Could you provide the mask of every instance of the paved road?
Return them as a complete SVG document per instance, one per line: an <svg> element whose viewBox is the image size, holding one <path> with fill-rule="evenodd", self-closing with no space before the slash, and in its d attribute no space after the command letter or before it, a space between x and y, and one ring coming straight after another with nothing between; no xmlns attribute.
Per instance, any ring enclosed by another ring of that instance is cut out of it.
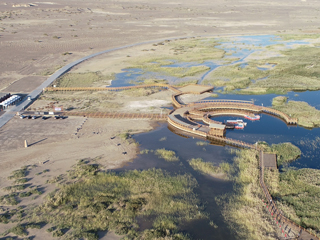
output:
<svg viewBox="0 0 320 240"><path fill-rule="evenodd" d="M132 47L140 45L153 43L166 40L173 40L181 38L182 37L177 37L173 38L169 38L157 40L148 41L124 46L116 48L106 50L86 56L67 65L57 71L38 87L29 94L24 98L22 100L18 105L14 106L12 106L6 110L6 112L0 116L0 128L3 126L14 117L16 113L25 109L35 100L37 99L42 92L44 88L48 87L55 80L59 77L67 72L72 68L78 64L89 59L105 53L108 53L114 51ZM34 100L28 100L28 97L32 97L30 98Z"/></svg>

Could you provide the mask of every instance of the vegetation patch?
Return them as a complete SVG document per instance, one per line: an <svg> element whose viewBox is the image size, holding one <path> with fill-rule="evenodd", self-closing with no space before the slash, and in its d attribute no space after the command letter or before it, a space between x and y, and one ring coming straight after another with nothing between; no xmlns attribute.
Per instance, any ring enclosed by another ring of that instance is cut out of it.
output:
<svg viewBox="0 0 320 240"><path fill-rule="evenodd" d="M259 184L259 178L258 161L256 153L254 150L240 150L236 152L236 157L234 158L233 171L230 172L230 177L235 183L235 189L236 193L217 198L217 202L223 208L222 212L224 217L229 223L231 227L238 235L239 239L250 239L254 240L269 239L278 239L279 232L270 215L266 210L261 200L264 197Z"/></svg>
<svg viewBox="0 0 320 240"><path fill-rule="evenodd" d="M88 72L86 73L67 73L57 79L57 80L52 84L57 86L58 87L90 87L94 85L95 84L99 83L103 84L103 80L107 79L111 79L114 77L112 76L104 76L99 72Z"/></svg>
<svg viewBox="0 0 320 240"><path fill-rule="evenodd" d="M320 67L317 63L320 52L320 48L309 46L302 46L297 48L285 50L280 52L281 56L260 60L250 60L245 67L240 64L219 67L207 76L204 82L206 84L212 84L216 86L224 86L226 93L237 89L241 90L234 92L241 94L260 94L273 93L282 94L291 91L314 90L320 90L320 81L319 77L320 73ZM261 69L261 66L270 66L271 63L273 67L271 70L270 67Z"/></svg>
<svg viewBox="0 0 320 240"><path fill-rule="evenodd" d="M139 88L135 89L129 89L121 92L125 95L127 95L133 97L137 97L148 96L161 91L161 89L159 88Z"/></svg>
<svg viewBox="0 0 320 240"><path fill-rule="evenodd" d="M100 172L94 175L90 175L80 179L72 184L61 185L61 189L49 195L45 203L35 209L33 217L36 222L43 221L52 224L53 228L50 230L54 233L60 229L71 229L64 234L63 238L90 239L97 239L96 231L114 231L120 235L126 235L125 239L188 239L185 235L179 232L179 223L205 217L205 216L199 208L199 202L192 190L197 186L197 181L189 175L180 175L172 176L161 170L151 169L146 171L133 171L123 172L118 174L109 172L106 173ZM153 216L153 228L138 232L139 228L135 218L139 216Z"/></svg>
<svg viewBox="0 0 320 240"><path fill-rule="evenodd" d="M230 172L230 165L227 163L222 163L218 166L214 166L213 163L209 162L204 162L203 159L199 158L194 158L188 161L191 167L195 170L201 172L199 173L207 174L212 176L216 176L218 174L226 174Z"/></svg>
<svg viewBox="0 0 320 240"><path fill-rule="evenodd" d="M198 146L206 146L210 143L203 141L197 141L196 144Z"/></svg>
<svg viewBox="0 0 320 240"><path fill-rule="evenodd" d="M10 180L15 179L19 179L25 177L27 174L27 166L25 166L20 169L13 171L9 177L7 178Z"/></svg>
<svg viewBox="0 0 320 240"><path fill-rule="evenodd" d="M279 96L274 98L273 98L272 102L272 106L277 106L285 104L287 101L288 97L283 96Z"/></svg>
<svg viewBox="0 0 320 240"><path fill-rule="evenodd" d="M288 101L288 103L285 103L281 105L273 106L273 108L283 112L294 118L298 118L298 125L309 128L318 127L320 126L320 111L316 109L316 108L309 105L308 103L299 101Z"/></svg>
<svg viewBox="0 0 320 240"><path fill-rule="evenodd" d="M220 44L214 39L186 39L184 40L174 41L170 41L165 43L157 44L155 45L162 45L160 49L163 49L162 53L155 56L154 54L143 57L135 58L129 61L132 68L137 68L141 69L146 72L155 72L163 74L180 78L194 76L202 72L209 70L210 68L204 65L198 65L207 60L222 59L226 51L215 47ZM184 67L183 64L179 66L172 66L172 64L177 63L188 63L193 62L195 66L190 66Z"/></svg>
<svg viewBox="0 0 320 240"><path fill-rule="evenodd" d="M269 71L262 71L257 68L266 62L262 62L252 61L244 68L239 64L228 66L221 66L216 69L206 77L204 84L212 84L218 87L224 86L226 90L240 89L247 88L252 82L254 80L267 77L269 75Z"/></svg>
<svg viewBox="0 0 320 240"><path fill-rule="evenodd" d="M320 80L319 82L320 67L317 63L320 50L319 48L307 46L303 46L298 48L284 51L281 52L283 56L269 59L268 60L276 64L274 68L270 73L267 79L260 80L251 85L254 87L262 87L275 92L281 90L281 91L302 90L316 90L320 89Z"/></svg>
<svg viewBox="0 0 320 240"><path fill-rule="evenodd" d="M131 82L129 82L133 84L146 85L162 84L168 84L168 81L164 79L146 79L142 80Z"/></svg>
<svg viewBox="0 0 320 240"><path fill-rule="evenodd" d="M280 36L282 40L288 41L293 40L300 40L311 39L315 39L320 38L320 35L318 34L278 34L278 36Z"/></svg>
<svg viewBox="0 0 320 240"><path fill-rule="evenodd" d="M280 174L276 172L269 173L270 178L277 179L270 185L270 180L268 185L270 192L277 201L278 206L288 218L300 225L318 234L320 233L320 170L316 169L300 169L298 170L290 169Z"/></svg>
<svg viewBox="0 0 320 240"><path fill-rule="evenodd" d="M160 149L155 150L155 154L160 158L164 159L164 160L172 162L173 161L178 161L179 159L176 155L174 151L170 150L167 150L164 148Z"/></svg>
<svg viewBox="0 0 320 240"><path fill-rule="evenodd" d="M263 149L264 152L274 153L277 154L277 165L280 166L291 162L296 160L301 154L301 150L296 146L289 142L281 143L277 144L273 144L270 146L265 142L259 142L259 147Z"/></svg>

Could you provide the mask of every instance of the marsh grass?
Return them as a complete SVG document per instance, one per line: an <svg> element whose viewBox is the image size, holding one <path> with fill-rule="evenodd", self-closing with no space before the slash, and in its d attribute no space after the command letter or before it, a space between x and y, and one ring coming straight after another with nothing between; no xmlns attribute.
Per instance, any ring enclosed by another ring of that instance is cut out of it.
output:
<svg viewBox="0 0 320 240"><path fill-rule="evenodd" d="M57 86L58 87L90 87L99 82L101 82L101 84L104 79L109 79L114 77L113 75L109 76L104 76L99 72L89 72L85 73L67 73L60 77L52 84Z"/></svg>
<svg viewBox="0 0 320 240"><path fill-rule="evenodd" d="M181 78L186 77L194 76L205 71L209 70L209 68L205 66L179 67L170 67L170 65L176 62L191 62L202 63L206 60L221 59L225 54L224 50L215 47L219 44L214 40L204 41L201 39L187 39L173 42L173 41L166 44L165 48L170 49L170 51L168 54L164 53L160 54L155 57L154 55L150 56L135 58L129 61L132 68L137 68L141 69L146 72L156 72L167 75Z"/></svg>
<svg viewBox="0 0 320 240"><path fill-rule="evenodd" d="M68 172L68 174L69 178L74 179L78 179L84 177L92 176L96 174L97 173L99 169L99 165L97 164L89 164L90 160L86 159L81 159L83 160L79 160L77 164L75 165L73 169Z"/></svg>
<svg viewBox="0 0 320 240"><path fill-rule="evenodd" d="M316 169L300 169L298 170L290 169L285 172L280 174L279 189L275 195L279 200L283 204L281 205L293 210L295 211L289 211L290 215L287 216L292 220L306 228L310 228L318 232L319 236L320 228L320 170Z"/></svg>
<svg viewBox="0 0 320 240"><path fill-rule="evenodd" d="M294 101L288 101L288 103L272 107L283 112L289 115L294 118L298 118L298 125L308 128L311 128L320 126L320 111L316 109L317 108L311 106L307 103L306 102Z"/></svg>
<svg viewBox="0 0 320 240"><path fill-rule="evenodd" d="M263 94L270 93L283 94L289 91L318 90L320 89L320 82L319 80L320 68L317 64L320 52L319 48L308 46L302 46L297 48L281 51L282 56L261 60L253 60L249 61L247 66L241 68L240 64L228 66L222 66L216 69L207 77L204 83L210 83L216 86L224 86L226 92L234 91L236 89L241 89L240 91L236 91L235 93L244 94ZM273 69L259 70L258 67L263 66L269 63L271 63L275 65Z"/></svg>
<svg viewBox="0 0 320 240"><path fill-rule="evenodd" d="M216 86L224 86L228 89L240 89L247 88L252 82L250 81L257 79L266 77L269 75L269 71L262 71L256 68L266 62L262 62L252 61L244 68L240 68L240 64L228 66L222 66L216 69L207 77L204 83L208 84L210 83Z"/></svg>
<svg viewBox="0 0 320 240"><path fill-rule="evenodd" d="M129 83L135 84L146 85L151 84L149 85L156 84L168 84L168 81L164 79L143 79L145 80L140 80L136 82L137 81L131 82Z"/></svg>
<svg viewBox="0 0 320 240"><path fill-rule="evenodd" d="M260 148L265 152L273 153L277 154L277 165L280 166L296 160L301 154L301 150L296 146L289 142L282 143L269 145L265 142L258 142Z"/></svg>
<svg viewBox="0 0 320 240"><path fill-rule="evenodd" d="M203 141L197 141L196 144L198 146L206 146L210 143Z"/></svg>
<svg viewBox="0 0 320 240"><path fill-rule="evenodd" d="M227 222L229 222L229 226L237 233L240 239L269 240L278 238L277 226L273 225L273 221L267 211L265 211L261 200L262 194L259 183L259 177L258 162L256 152L253 150L240 150L235 152L236 156L234 159L233 169L228 176L235 182L235 189L236 193L223 196L216 199L219 205L221 206L223 215Z"/></svg>
<svg viewBox="0 0 320 240"><path fill-rule="evenodd" d="M251 86L256 87L261 87L269 89L278 90L282 89L286 91L297 90L316 90L320 89L320 82L318 78L320 71L320 66L317 65L320 49L318 48L307 46L303 46L298 48L282 51L283 57L278 57L269 59L269 61L277 64L270 74L267 79L257 81Z"/></svg>
<svg viewBox="0 0 320 240"><path fill-rule="evenodd" d="M276 34L281 37L281 39L285 41L296 40L314 39L320 38L320 35L318 34Z"/></svg>
<svg viewBox="0 0 320 240"><path fill-rule="evenodd" d="M175 161L179 161L179 159L176 155L174 151L170 150L167 150L164 148L160 149L155 150L155 153L158 157L170 162Z"/></svg>
<svg viewBox="0 0 320 240"><path fill-rule="evenodd" d="M272 99L272 106L277 106L285 104L287 101L288 97L283 96L279 96L277 97L276 97Z"/></svg>
<svg viewBox="0 0 320 240"><path fill-rule="evenodd" d="M179 82L174 85L177 87L181 87L186 86L190 84L197 84L198 82L198 80L194 79L196 80L191 80Z"/></svg>
<svg viewBox="0 0 320 240"><path fill-rule="evenodd" d="M119 173L106 172L108 173L99 172L94 175L89 174L84 178L80 178L72 184L66 184L61 186L60 190L49 194L44 204L34 209L33 217L35 222L43 221L49 223L53 226L52 232L62 229L71 229L62 237L82 239L80 238L96 239L96 232L109 230L113 231L117 234L126 235L125 239L186 239L185 235L179 233L179 223L195 219L206 217L199 207L199 202L192 190L197 186L196 180L189 175L180 175L172 176L159 169L152 169L144 171L131 171ZM139 227L134 219L138 216L150 216L148 215L156 216L152 228L141 232L138 231Z"/></svg>
<svg viewBox="0 0 320 240"><path fill-rule="evenodd" d="M191 167L195 170L201 173L206 174L213 176L215 176L218 174L227 174L229 173L231 169L229 164L227 163L222 163L218 166L214 166L214 164L210 162L204 162L203 159L199 158L194 158L188 161Z"/></svg>

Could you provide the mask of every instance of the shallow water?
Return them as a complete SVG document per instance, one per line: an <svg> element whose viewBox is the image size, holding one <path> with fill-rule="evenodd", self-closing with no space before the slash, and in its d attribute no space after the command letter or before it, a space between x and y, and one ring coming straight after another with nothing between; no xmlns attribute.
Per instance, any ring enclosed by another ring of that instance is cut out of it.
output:
<svg viewBox="0 0 320 240"><path fill-rule="evenodd" d="M175 60L168 59L171 63L162 67L181 67L186 68L194 66L206 66L210 68L209 70L201 74L198 79L200 83L213 71L220 66L228 66L238 64L242 67L245 67L247 62L247 57L254 53L259 52L262 54L268 50L265 47L274 45L283 44L283 47L288 49L293 47L295 45L305 45L310 43L308 42L299 40L283 41L280 37L272 35L259 35L255 36L249 36L229 37L227 42L225 39L221 39L218 46L215 47L223 50L227 53L221 60L207 60L202 63L194 62L179 62ZM131 86L139 82L144 79L166 79L171 84L175 84L181 82L182 79L175 77L166 75L156 72L148 71L150 72L145 72L144 70L135 68L135 69L128 68L126 69L122 69L122 72L116 74L115 79L111 84L111 87ZM195 78L189 77L185 77L182 81L188 81ZM269 68L260 67L261 71L269 70ZM237 59L230 63L229 60L235 58Z"/></svg>
<svg viewBox="0 0 320 240"><path fill-rule="evenodd" d="M212 145L202 146L197 146L195 142L204 140L183 137L168 129L166 124L163 124L152 132L135 135L134 139L140 143L140 149L155 150L161 148L175 151L179 158L179 162L168 162L159 158L152 153L140 155L130 163L117 171L136 169L160 168L174 174L181 174L188 173L195 177L199 184L196 192L206 207L205 211L209 214L210 220L200 220L184 224L180 229L190 234L195 239L235 239L234 234L229 230L227 225L224 221L219 208L216 203L215 198L224 194L233 192L232 182L224 181L203 175L193 170L186 161L192 158L201 158L217 165L223 161L232 163L233 155L229 153L229 147ZM290 142L298 146L302 152L301 157L288 166L299 168L313 168L320 169L320 161L318 157L320 153L320 129L306 129L298 126L289 127L279 119L262 113L260 121L243 120L248 123L244 130L227 130L227 137L236 139L251 143L259 141L265 141L270 144L285 142ZM202 63L184 63L174 61L165 67L189 67L203 65L211 68L200 77L200 83L211 72L220 66L238 64L243 68L247 66L246 59L249 55L257 51L262 51L260 47L286 43L287 49L296 44L309 44L305 41L284 41L280 38L272 35L246 36L230 38L228 42L221 42L220 48L230 54L220 61L206 61ZM116 80L112 82L112 86L128 86L147 78L167 79L172 84L182 79L162 75L158 73L150 72L145 73L140 69L125 69L120 73L116 75ZM258 95L247 95L221 94L217 92L220 99L252 100L257 105L271 106L272 99L278 95L274 94ZM320 91L307 91L303 92L290 92L284 95L290 100L307 102L312 106L320 110ZM240 119L236 117L218 117L214 120L223 121L230 119ZM139 221L145 226L150 226L148 219L144 219ZM231 63L224 63L229 58L239 58ZM219 228L215 228L209 225L209 221L213 221ZM165 138L164 142L159 140ZM262 71L267 70L261 67Z"/></svg>
<svg viewBox="0 0 320 240"><path fill-rule="evenodd" d="M181 230L191 235L193 239L214 239L227 239L236 239L230 231L221 214L220 208L216 205L215 197L228 193L233 192L233 185L230 181L226 181L203 175L193 170L186 161L193 158L201 158L205 161L212 162L217 165L222 162L227 162L232 163L233 155L229 153L229 149L214 145L198 146L195 143L203 140L191 138L185 138L177 135L167 128L167 124L163 124L155 130L151 132L135 135L134 139L139 142L141 150L145 149L154 150L161 148L175 151L180 160L176 162L168 162L159 158L153 153L139 155L133 162L126 164L123 168L116 170L119 171L136 169L141 170L152 168L160 168L172 174L183 174L187 173L192 175L197 181L199 186L195 191L198 195L202 204L205 204L205 210L209 215L210 219L196 220L182 225ZM209 225L209 221L213 221L218 227L217 229ZM160 141L164 136L166 140ZM144 225L149 225L145 221Z"/></svg>

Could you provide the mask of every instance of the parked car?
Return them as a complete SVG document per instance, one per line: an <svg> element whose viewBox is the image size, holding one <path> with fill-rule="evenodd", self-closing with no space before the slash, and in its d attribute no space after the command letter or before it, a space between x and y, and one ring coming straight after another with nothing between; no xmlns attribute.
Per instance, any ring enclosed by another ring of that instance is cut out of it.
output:
<svg viewBox="0 0 320 240"><path fill-rule="evenodd" d="M32 115L32 119L37 119L38 117L34 115L33 117Z"/></svg>
<svg viewBox="0 0 320 240"><path fill-rule="evenodd" d="M43 115L42 120L45 120L49 118L49 117L44 116Z"/></svg>
<svg viewBox="0 0 320 240"><path fill-rule="evenodd" d="M57 115L53 117L56 119L60 119L60 117L61 116Z"/></svg>
<svg viewBox="0 0 320 240"><path fill-rule="evenodd" d="M26 116L24 115L20 115L21 120L22 119L26 118Z"/></svg>
<svg viewBox="0 0 320 240"><path fill-rule="evenodd" d="M30 115L28 115L27 118L30 119L33 117Z"/></svg>

